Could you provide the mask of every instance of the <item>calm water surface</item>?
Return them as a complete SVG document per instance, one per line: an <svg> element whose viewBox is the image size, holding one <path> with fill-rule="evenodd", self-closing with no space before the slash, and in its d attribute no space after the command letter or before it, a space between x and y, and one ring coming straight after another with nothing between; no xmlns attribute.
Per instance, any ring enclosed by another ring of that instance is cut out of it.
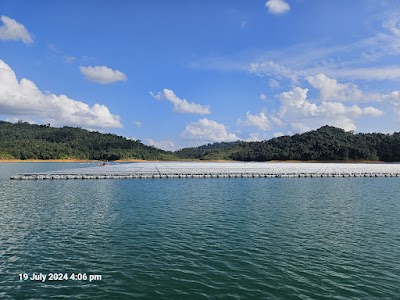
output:
<svg viewBox="0 0 400 300"><path fill-rule="evenodd" d="M400 178L277 178L189 179L69 181L9 181L9 176L21 172L36 172L83 166L78 164L44 163L0 163L0 299L40 299L71 297L80 299L243 299L400 299ZM101 280L31 281L20 280L19 273L54 273L83 273L101 275Z"/></svg>

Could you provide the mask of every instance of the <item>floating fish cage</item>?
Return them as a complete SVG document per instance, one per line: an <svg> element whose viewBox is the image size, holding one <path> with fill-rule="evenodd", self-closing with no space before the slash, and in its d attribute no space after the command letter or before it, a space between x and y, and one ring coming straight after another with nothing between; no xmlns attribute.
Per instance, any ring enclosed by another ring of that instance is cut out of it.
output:
<svg viewBox="0 0 400 300"><path fill-rule="evenodd" d="M351 163L265 163L251 163L229 162L220 163L212 162L146 162L144 163L131 163L64 170L39 173L25 173L11 176L11 180L74 180L78 179L83 180L106 179L156 179L179 178L294 178L349 177L400 177L400 164L379 163L373 164Z"/></svg>

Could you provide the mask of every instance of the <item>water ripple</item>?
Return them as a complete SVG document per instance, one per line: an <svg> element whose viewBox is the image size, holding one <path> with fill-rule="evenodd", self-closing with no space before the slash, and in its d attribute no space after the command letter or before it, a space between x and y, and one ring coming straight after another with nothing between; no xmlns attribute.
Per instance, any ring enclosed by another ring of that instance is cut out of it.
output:
<svg viewBox="0 0 400 300"><path fill-rule="evenodd" d="M397 178L271 179L245 179L141 180L115 180L95 182L83 181L43 181L37 182L4 180L8 175L24 171L22 165L0 165L3 170L0 184L0 299L46 299L54 297L84 299L231 299L394 299L400 294L400 270L398 260L400 256L400 186ZM20 281L17 274L22 273L56 272L98 274L102 275L102 281L71 281L47 282ZM25 167L35 169L35 163Z"/></svg>

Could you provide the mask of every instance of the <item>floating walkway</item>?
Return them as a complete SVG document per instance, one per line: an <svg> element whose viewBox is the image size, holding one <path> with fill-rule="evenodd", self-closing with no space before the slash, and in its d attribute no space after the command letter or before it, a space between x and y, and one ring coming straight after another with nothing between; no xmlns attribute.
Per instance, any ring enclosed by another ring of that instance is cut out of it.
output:
<svg viewBox="0 0 400 300"><path fill-rule="evenodd" d="M381 163L377 164L345 163L253 163L228 162L224 163L206 162L148 162L144 163L131 163L103 166L90 167L38 173L25 173L11 176L11 180L47 180L108 179L153 179L176 178L287 178L296 177L300 178L319 177L400 177L400 164L395 164Z"/></svg>

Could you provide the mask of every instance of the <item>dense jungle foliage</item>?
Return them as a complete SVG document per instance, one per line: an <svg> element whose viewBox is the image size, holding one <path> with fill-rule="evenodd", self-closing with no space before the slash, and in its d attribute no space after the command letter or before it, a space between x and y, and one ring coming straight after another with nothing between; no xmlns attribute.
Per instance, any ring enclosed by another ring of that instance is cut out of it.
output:
<svg viewBox="0 0 400 300"><path fill-rule="evenodd" d="M347 161L352 160L358 161L360 160L385 161L389 162L400 161L400 133L389 134L375 133L359 133L347 132L342 129L329 126L324 126L317 130L291 136L284 136L265 141L254 142L215 143L193 148L187 148L176 152L177 156L183 158L210 159L228 159L240 161L259 161L282 160L320 160L324 161L345 160Z"/></svg>
<svg viewBox="0 0 400 300"><path fill-rule="evenodd" d="M242 142L244 141L214 143L192 148L187 148L174 152L163 151L143 144L139 141L130 140L120 136L89 131L84 129L71 127L54 128L47 125L37 125L24 122L12 123L0 121L0 159L66 159L71 158L101 160L134 159L147 159L168 160L183 159L257 161L284 160L320 160L324 161L345 160L358 161L362 160L383 161L391 162L400 161L400 133L389 134L375 133L359 133L347 132L341 129L329 126L324 126L317 130L291 136L284 136L261 142Z"/></svg>
<svg viewBox="0 0 400 300"><path fill-rule="evenodd" d="M92 132L81 128L67 127L57 128L46 125L37 125L24 122L12 123L0 121L0 158L7 159L15 158L16 159L63 159L74 158L79 159L102 160L135 159L177 159L173 153L157 149L143 144L139 141L129 140L123 137L112 134L104 134L97 132Z"/></svg>

